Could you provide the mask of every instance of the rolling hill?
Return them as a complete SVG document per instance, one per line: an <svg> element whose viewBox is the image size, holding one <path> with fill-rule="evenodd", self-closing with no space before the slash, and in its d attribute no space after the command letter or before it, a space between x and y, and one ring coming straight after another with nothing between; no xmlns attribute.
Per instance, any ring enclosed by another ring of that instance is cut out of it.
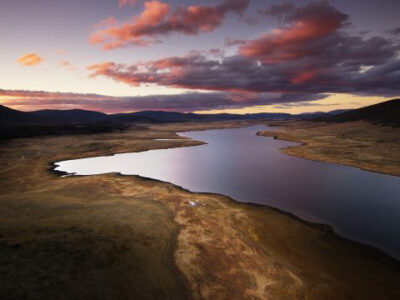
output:
<svg viewBox="0 0 400 300"><path fill-rule="evenodd" d="M67 111L50 110L31 112L24 112L16 110L0 105L0 140L5 139L21 137L27 137L51 135L84 134L108 132L118 130L122 130L126 128L127 124L110 120L106 114L88 111L73 110ZM105 115L106 119L100 121L99 117Z"/></svg>
<svg viewBox="0 0 400 300"><path fill-rule="evenodd" d="M104 120L109 118L108 115L100 112L85 110L78 109L66 110L49 110L41 110L30 112L32 115L44 118L51 119L58 122L87 122Z"/></svg>
<svg viewBox="0 0 400 300"><path fill-rule="evenodd" d="M294 115L282 113L268 113L246 114L242 115L236 114L204 114L158 111L143 111L131 113L112 114L108 115L100 112L76 109L68 110L42 110L30 112L23 112L0 105L0 138L26 137L42 135L96 133L123 129L138 123L159 123L182 122L203 122L237 120L277 120L300 119L328 122L345 122L362 120L374 123L393 126L400 126L400 99L396 99L370 106L348 111L338 110L324 113L320 112Z"/></svg>
<svg viewBox="0 0 400 300"><path fill-rule="evenodd" d="M43 118L39 117L27 112L24 112L12 109L5 106L0 105L0 124L5 124L34 123L38 123L43 122Z"/></svg>
<svg viewBox="0 0 400 300"><path fill-rule="evenodd" d="M343 122L358 121L362 120L368 122L394 126L400 126L400 99L394 99L388 101L365 107L353 110L332 116L323 117L314 119L315 121L338 122Z"/></svg>
<svg viewBox="0 0 400 300"><path fill-rule="evenodd" d="M293 118L293 115L281 113L270 113L248 114L238 115L240 114L207 114L185 113L176 112L156 111L141 111L139 112L118 114L110 115L110 118L114 120L133 121L152 122L156 123L179 122L195 122L216 121L239 120L246 120L269 119L288 119Z"/></svg>

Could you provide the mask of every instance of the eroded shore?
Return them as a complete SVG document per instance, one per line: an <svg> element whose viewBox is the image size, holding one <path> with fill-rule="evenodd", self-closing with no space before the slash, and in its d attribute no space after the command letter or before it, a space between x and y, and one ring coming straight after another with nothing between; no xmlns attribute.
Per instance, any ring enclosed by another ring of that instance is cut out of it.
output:
<svg viewBox="0 0 400 300"><path fill-rule="evenodd" d="M4 279L0 289L0 299L26 298L89 299L346 299L396 299L400 297L400 271L397 263L374 249L341 239L323 226L313 226L270 208L237 203L221 195L192 193L170 184L136 177L113 174L62 178L49 170L52 161L155 149L198 145L202 142L185 139L158 141L153 139L178 138L175 132L246 125L244 123L227 122L211 124L173 124L153 126L149 129L96 135L53 137L12 140L0 146L0 224L1 274Z"/></svg>

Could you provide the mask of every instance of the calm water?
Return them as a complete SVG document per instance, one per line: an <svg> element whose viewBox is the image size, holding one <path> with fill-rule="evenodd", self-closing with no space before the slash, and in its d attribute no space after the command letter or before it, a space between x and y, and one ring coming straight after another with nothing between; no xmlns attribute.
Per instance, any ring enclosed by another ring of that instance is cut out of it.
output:
<svg viewBox="0 0 400 300"><path fill-rule="evenodd" d="M266 126L253 126L245 128L186 132L180 134L209 144L199 146L162 150L154 150L138 153L118 154L113 156L89 158L59 162L56 169L78 175L91 175L111 172L148 177L170 182L196 192L209 192L227 195L239 201L257 203L275 207L295 214L304 219L329 224L341 235L379 247L393 256L400 258L400 178L392 176L362 171L356 168L301 159L279 153L280 148L297 144L254 135L257 131L266 130Z"/></svg>

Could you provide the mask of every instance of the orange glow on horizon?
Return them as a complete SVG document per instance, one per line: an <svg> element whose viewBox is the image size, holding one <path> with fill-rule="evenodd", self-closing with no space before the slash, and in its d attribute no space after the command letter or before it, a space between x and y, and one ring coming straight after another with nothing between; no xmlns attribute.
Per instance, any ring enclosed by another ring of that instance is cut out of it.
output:
<svg viewBox="0 0 400 300"><path fill-rule="evenodd" d="M207 114L225 113L238 114L267 113L285 113L296 114L318 112L326 112L341 109L355 109L371 105L390 100L395 98L399 98L400 96L394 97L381 97L375 96L365 97L348 94L330 94L327 98L315 101L311 101L276 104L239 108L215 110L203 111L197 111L194 113Z"/></svg>

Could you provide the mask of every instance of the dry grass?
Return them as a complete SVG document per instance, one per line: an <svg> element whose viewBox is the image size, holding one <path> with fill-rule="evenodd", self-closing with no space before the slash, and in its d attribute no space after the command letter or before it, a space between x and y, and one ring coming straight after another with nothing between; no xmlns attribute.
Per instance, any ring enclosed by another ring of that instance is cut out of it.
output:
<svg viewBox="0 0 400 300"><path fill-rule="evenodd" d="M304 145L281 149L284 153L295 156L315 160L336 163L358 167L365 170L400 176L400 128L376 125L365 122L328 123L298 121L290 122L274 122L273 125L281 126L278 131L263 131L258 135L273 136L280 139L304 143Z"/></svg>
<svg viewBox="0 0 400 300"><path fill-rule="evenodd" d="M121 133L81 136L55 137L14 140L0 146L0 272L2 280L0 291L0 299L272 299L400 299L400 273L397 264L371 249L339 238L323 227L309 225L287 215L268 208L237 203L224 196L192 193L170 184L141 178L114 174L60 178L57 174L49 172L49 162L67 159L199 144L193 140L155 141L151 139L176 137L175 131L238 126L237 122L214 124L175 124L154 126L149 130L138 130ZM189 206L189 201L199 201L196 207Z"/></svg>

